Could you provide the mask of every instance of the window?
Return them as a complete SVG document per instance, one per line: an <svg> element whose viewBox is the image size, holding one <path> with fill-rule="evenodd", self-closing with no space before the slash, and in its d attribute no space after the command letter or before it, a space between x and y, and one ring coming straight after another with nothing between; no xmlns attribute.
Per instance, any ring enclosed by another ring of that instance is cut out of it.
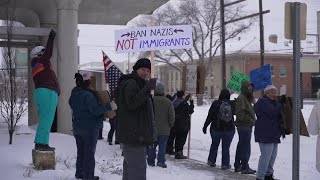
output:
<svg viewBox="0 0 320 180"><path fill-rule="evenodd" d="M274 76L274 66L273 65L269 65L271 66L271 75Z"/></svg>
<svg viewBox="0 0 320 180"><path fill-rule="evenodd" d="M173 74L174 74L172 70L171 73L171 81L175 80L174 79Z"/></svg>
<svg viewBox="0 0 320 180"><path fill-rule="evenodd" d="M286 68L282 63L280 66L280 77L286 77Z"/></svg>
<svg viewBox="0 0 320 180"><path fill-rule="evenodd" d="M178 72L176 72L176 75L175 80L178 81Z"/></svg>

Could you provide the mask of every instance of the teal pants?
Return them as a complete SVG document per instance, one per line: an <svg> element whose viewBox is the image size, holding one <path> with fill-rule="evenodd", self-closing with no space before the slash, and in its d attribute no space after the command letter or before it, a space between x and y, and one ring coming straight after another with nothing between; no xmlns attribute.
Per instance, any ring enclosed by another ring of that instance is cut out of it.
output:
<svg viewBox="0 0 320 180"><path fill-rule="evenodd" d="M38 88L34 90L34 97L38 110L39 123L38 125L34 143L43 144L49 144L49 136L51 128L54 118L58 100L58 95L56 91L50 89L44 88Z"/></svg>

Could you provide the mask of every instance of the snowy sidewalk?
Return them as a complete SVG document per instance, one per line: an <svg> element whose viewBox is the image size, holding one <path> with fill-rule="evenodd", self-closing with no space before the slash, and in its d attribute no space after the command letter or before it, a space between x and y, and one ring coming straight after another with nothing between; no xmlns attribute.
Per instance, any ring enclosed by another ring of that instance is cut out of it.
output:
<svg viewBox="0 0 320 180"><path fill-rule="evenodd" d="M211 173L215 178L215 180L254 180L256 179L255 175L245 175L240 173L236 173L235 174L234 169L227 170L223 170L219 167L211 167L206 164L203 162L196 160L192 159L178 160L176 159L172 156L166 156L167 160L173 162L174 162L175 165L180 166L184 166L185 168L197 171L207 171Z"/></svg>

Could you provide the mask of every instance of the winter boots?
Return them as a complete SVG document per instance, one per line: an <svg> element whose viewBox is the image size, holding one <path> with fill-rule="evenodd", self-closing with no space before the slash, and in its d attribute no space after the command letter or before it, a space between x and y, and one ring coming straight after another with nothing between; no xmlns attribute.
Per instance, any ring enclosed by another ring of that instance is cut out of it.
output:
<svg viewBox="0 0 320 180"><path fill-rule="evenodd" d="M247 169L241 170L241 174L255 174L256 172L256 170L254 170L249 167Z"/></svg>
<svg viewBox="0 0 320 180"><path fill-rule="evenodd" d="M84 179L80 176L76 176L75 175L76 179L87 180L99 180L100 179L99 176L94 176L94 178L92 179Z"/></svg>
<svg viewBox="0 0 320 180"><path fill-rule="evenodd" d="M47 144L40 144L36 143L35 146L35 150L42 151L53 151L56 149L53 147L51 147Z"/></svg>
<svg viewBox="0 0 320 180"><path fill-rule="evenodd" d="M221 168L222 170L226 170L231 168L231 165L222 165Z"/></svg>
<svg viewBox="0 0 320 180"><path fill-rule="evenodd" d="M273 174L272 174L268 176L265 176L265 180L278 180L274 178Z"/></svg>
<svg viewBox="0 0 320 180"><path fill-rule="evenodd" d="M176 152L175 155L175 159L186 159L189 157L184 156L182 151L178 151L180 152Z"/></svg>
<svg viewBox="0 0 320 180"><path fill-rule="evenodd" d="M167 168L167 165L165 163L161 163L157 162L157 165L158 167Z"/></svg>
<svg viewBox="0 0 320 180"><path fill-rule="evenodd" d="M241 164L239 167L235 167L235 170L233 171L237 172L241 172L241 168L242 170Z"/></svg>
<svg viewBox="0 0 320 180"><path fill-rule="evenodd" d="M207 161L207 165L211 166L212 167L216 167L216 164L210 161Z"/></svg>

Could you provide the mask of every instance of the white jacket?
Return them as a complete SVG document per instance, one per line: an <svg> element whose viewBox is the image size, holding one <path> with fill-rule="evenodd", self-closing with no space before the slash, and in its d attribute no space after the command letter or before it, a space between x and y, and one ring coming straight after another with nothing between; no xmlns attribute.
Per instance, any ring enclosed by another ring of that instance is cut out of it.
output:
<svg viewBox="0 0 320 180"><path fill-rule="evenodd" d="M315 104L311 112L308 122L307 129L308 127L308 132L312 135L318 135L317 139L316 156L316 168L320 173L320 102L318 99Z"/></svg>

